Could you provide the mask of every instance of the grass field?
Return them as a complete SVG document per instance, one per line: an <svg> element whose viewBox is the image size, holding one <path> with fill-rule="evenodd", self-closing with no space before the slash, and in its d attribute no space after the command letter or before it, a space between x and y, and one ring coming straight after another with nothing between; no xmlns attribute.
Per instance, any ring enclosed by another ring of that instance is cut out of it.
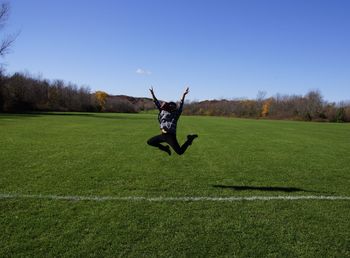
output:
<svg viewBox="0 0 350 258"><path fill-rule="evenodd" d="M0 114L0 215L0 257L94 256L101 257L132 256L196 257L200 256L221 257L225 256L250 257L350 257L350 200L328 200L212 201L208 200L188 201L163 199L158 201L140 200L59 200L45 196L123 197L167 198L184 197L312 196L350 196L350 124L341 124L235 119L207 117L180 117L178 139L183 142L187 134L193 132L198 133L199 137L183 156L174 155L170 156L146 145L147 138L159 133L156 114L114 114L52 113L26 115ZM32 198L22 198L29 194Z"/></svg>

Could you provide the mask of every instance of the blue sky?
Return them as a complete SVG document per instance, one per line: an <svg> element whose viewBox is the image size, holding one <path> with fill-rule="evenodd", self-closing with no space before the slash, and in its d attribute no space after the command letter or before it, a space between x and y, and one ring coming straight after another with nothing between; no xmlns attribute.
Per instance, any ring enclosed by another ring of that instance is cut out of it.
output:
<svg viewBox="0 0 350 258"><path fill-rule="evenodd" d="M266 91L268 97L277 93L288 94L304 94L311 89L319 89L328 101L350 100L350 1L344 0L215 0L175 0L114 0L11 0L11 14L5 32L21 31L10 53L2 62L6 64L6 72L26 71L35 75L41 74L44 78L61 79L83 85L87 85L93 90L103 90L111 94L123 94L135 96L148 96L148 87L153 85L159 98L166 100L175 100L180 97L185 85L189 85L191 90L189 98L193 100L246 97L255 98L259 90Z"/></svg>

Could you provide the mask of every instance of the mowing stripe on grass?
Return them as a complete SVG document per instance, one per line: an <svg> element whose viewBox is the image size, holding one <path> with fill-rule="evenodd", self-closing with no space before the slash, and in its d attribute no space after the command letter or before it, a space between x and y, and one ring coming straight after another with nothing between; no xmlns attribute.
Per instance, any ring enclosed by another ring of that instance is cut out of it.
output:
<svg viewBox="0 0 350 258"><path fill-rule="evenodd" d="M281 200L286 201L309 200L328 200L332 201L341 200L350 201L350 196L317 196L313 195L307 196L259 196L219 197L190 197L152 197L130 196L121 197L111 196L71 196L49 195L41 195L19 194L14 194L8 193L6 194L0 194L0 199L41 199L56 200L79 201L95 201L99 202L104 201L137 201L160 202L193 202L204 201L223 202L246 201L266 201Z"/></svg>

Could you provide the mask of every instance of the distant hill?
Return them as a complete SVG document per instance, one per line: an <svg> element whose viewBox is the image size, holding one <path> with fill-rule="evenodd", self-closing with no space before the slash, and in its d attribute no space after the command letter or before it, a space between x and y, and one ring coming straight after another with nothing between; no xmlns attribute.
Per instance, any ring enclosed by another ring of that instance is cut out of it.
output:
<svg viewBox="0 0 350 258"><path fill-rule="evenodd" d="M108 95L107 99L106 100L106 111L124 110L122 111L131 113L136 112L148 110L155 109L154 101L150 98L142 97L135 97L124 95Z"/></svg>

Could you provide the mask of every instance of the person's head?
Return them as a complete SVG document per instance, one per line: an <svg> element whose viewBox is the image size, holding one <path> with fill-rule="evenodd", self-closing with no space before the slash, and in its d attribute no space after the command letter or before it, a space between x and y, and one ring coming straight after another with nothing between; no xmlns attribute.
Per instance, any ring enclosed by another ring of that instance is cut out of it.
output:
<svg viewBox="0 0 350 258"><path fill-rule="evenodd" d="M161 109L169 112L173 112L177 110L177 104L174 102L163 102L161 106Z"/></svg>

